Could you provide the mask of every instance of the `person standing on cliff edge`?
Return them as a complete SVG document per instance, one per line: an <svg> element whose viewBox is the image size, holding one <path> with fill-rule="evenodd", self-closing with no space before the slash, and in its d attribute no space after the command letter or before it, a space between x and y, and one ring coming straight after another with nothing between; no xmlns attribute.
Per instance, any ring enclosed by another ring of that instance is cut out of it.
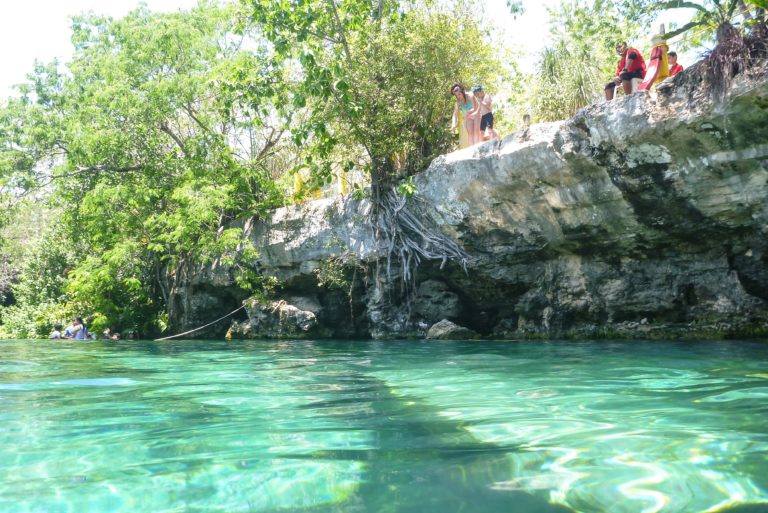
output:
<svg viewBox="0 0 768 513"><path fill-rule="evenodd" d="M481 140L486 141L492 138L500 139L499 132L494 127L494 118L492 110L492 98L490 94L486 94L482 86L478 85L473 87L472 91L479 104L480 127L479 127Z"/></svg>
<svg viewBox="0 0 768 513"><path fill-rule="evenodd" d="M467 134L467 142L469 147L479 142L480 138L479 121L478 117L479 107L477 100L472 93L466 92L464 87L461 83L456 83L450 88L451 95L455 96L456 100L452 117L451 130L456 129L460 111L464 118L464 124Z"/></svg>

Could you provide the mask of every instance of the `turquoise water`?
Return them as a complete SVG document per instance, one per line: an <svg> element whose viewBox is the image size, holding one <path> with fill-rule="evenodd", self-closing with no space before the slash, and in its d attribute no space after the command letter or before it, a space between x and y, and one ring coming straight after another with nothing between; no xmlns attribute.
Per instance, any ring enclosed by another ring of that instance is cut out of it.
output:
<svg viewBox="0 0 768 513"><path fill-rule="evenodd" d="M626 342L439 343L419 342L148 342L0 341L0 513L220 512L535 513L768 512L768 344L745 342L660 343Z"/></svg>

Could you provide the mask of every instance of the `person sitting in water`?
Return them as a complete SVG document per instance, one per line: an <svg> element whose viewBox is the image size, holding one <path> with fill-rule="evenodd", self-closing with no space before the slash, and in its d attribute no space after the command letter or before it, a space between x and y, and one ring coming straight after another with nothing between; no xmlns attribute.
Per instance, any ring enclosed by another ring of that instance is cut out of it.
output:
<svg viewBox="0 0 768 513"><path fill-rule="evenodd" d="M669 68L669 76L673 76L680 72L684 70L683 66L677 63L677 52L671 51L667 53Z"/></svg>
<svg viewBox="0 0 768 513"><path fill-rule="evenodd" d="M73 318L71 322L69 324L65 329L62 335L62 338L69 339L73 338L76 330L75 327L77 323L77 318Z"/></svg>
<svg viewBox="0 0 768 513"><path fill-rule="evenodd" d="M112 333L110 328L106 328L103 332L103 335L102 340L120 340L121 337L119 333Z"/></svg>
<svg viewBox="0 0 768 513"><path fill-rule="evenodd" d="M77 317L73 319L71 326L70 324L65 331L65 338L68 338L78 340L86 340L90 338L89 333L87 329L84 325L82 318Z"/></svg>
<svg viewBox="0 0 768 513"><path fill-rule="evenodd" d="M62 335L61 331L62 329L62 325L60 324L56 324L55 323L54 328L49 337L49 339L61 339Z"/></svg>
<svg viewBox="0 0 768 513"><path fill-rule="evenodd" d="M646 65L641 53L636 49L628 47L625 41L616 44L615 51L622 58L618 61L616 76L605 87L605 98L609 101L614 98L616 86L622 85L625 94L632 94L632 79L638 78L643 79L645 75Z"/></svg>

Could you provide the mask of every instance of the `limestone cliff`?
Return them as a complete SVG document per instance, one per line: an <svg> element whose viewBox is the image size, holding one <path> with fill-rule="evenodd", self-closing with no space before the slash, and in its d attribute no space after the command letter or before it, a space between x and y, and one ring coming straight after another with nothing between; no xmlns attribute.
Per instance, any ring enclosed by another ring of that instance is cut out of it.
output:
<svg viewBox="0 0 768 513"><path fill-rule="evenodd" d="M337 337L418 337L443 318L486 337L511 338L526 336L693 336L766 334L768 326L768 78L739 78L724 103L714 103L706 96L695 68L677 76L654 93L645 92L590 106L568 121L533 126L503 139L442 156L415 179L419 191L409 202L438 230L459 244L470 257L466 271L452 262L422 261L410 291L403 294L398 263L386 260L387 248L378 247L366 222L369 204L352 201L322 201L276 210L270 220L246 222L252 243L262 254L257 266L265 273L277 276L284 284L272 302L251 304L232 330L236 336ZM179 328L193 328L233 309L246 297L231 283L229 270L215 267L199 275L174 295L174 321ZM285 313L286 304L303 313L301 324L280 331L281 319L296 319L296 312ZM216 326L220 336L230 321Z"/></svg>

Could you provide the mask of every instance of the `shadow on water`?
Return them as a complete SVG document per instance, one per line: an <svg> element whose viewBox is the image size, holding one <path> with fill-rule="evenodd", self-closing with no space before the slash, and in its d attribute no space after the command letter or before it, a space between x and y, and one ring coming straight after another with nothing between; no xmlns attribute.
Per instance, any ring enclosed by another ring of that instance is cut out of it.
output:
<svg viewBox="0 0 768 513"><path fill-rule="evenodd" d="M340 431L340 425L375 433L374 448L319 450L307 453L274 454L283 459L326 461L356 461L365 463L365 479L343 502L293 510L308 513L420 513L424 512L467 513L499 512L522 513L566 513L574 510L548 502L550 488L557 488L557 483L539 483L541 489L523 491L513 468L510 456L525 450L515 446L484 443L470 435L461 421L441 416L439 409L414 396L396 395L387 383L368 372L367 358L377 358L382 349L387 353L407 346L410 359L429 361L460 358L461 366L484 375L501 373L500 377L507 377L507 370L499 371L494 359L518 353L525 358L525 345L431 345L407 343L364 343L328 342L272 343L246 342L235 346L221 342L207 343L195 342L170 344L147 343L140 349L154 355L176 356L191 350L202 353L226 350L269 352L276 356L278 364L252 368L253 374L278 369L290 376L306 376L331 366L339 379L321 401L292 406L298 411L327 411L329 431ZM589 344L539 344L536 356L548 362L548 368L582 368L590 362L595 347ZM664 348L674 360L675 369L699 365L700 359L690 358L690 352L703 351L708 358L714 350L726 358L751 348L718 345L695 346L671 344ZM658 346L648 344L600 343L603 365L622 365L628 351L640 360ZM768 513L768 505L752 504L720 509L718 513ZM648 391L640 388L633 393L639 396L649 395ZM218 362L220 355L214 354L210 362Z"/></svg>
<svg viewBox="0 0 768 513"><path fill-rule="evenodd" d="M293 406L297 413L308 410L315 411L316 430L340 431L339 427L375 433L375 442L371 448L359 449L349 448L318 450L309 453L271 452L270 458L286 460L365 462L365 479L343 502L290 509L292 513L502 513L574 513L570 508L548 502L548 490L542 489L540 495L512 488L494 487L495 483L510 483L515 477L508 454L519 451L519 447L481 442L470 434L463 423L441 416L439 410L416 397L395 395L385 382L367 372L370 367L360 362L366 358L349 358L347 351L360 349L344 342L317 344L306 342L291 344L248 342L235 346L221 342L181 341L171 344L132 341L113 348L118 352L136 352L157 356L176 357L192 351L202 355L211 352L211 363L221 362L221 351L254 352L274 351L279 357L272 366L256 365L248 370L255 374L276 370L292 375L305 376L312 373L335 372L343 365L343 377L334 377L334 386L321 400ZM222 415L236 415L235 411L218 411L211 421L218 422ZM318 382L310 380L304 393L315 396L313 388ZM305 359L319 360L314 370L309 372ZM183 410L183 400L174 404L174 411ZM211 411L202 412L195 410L189 414L211 415ZM121 369L116 366L112 371L121 374Z"/></svg>
<svg viewBox="0 0 768 513"><path fill-rule="evenodd" d="M369 450L330 450L301 455L283 455L287 458L365 461L367 469L365 482L345 502L328 507L303 509L303 513L422 513L429 512L452 513L575 513L570 508L550 503L546 498L517 490L493 489L494 483L509 482L514 476L507 454L518 451L516 446L500 446L479 441L464 430L462 424L441 417L436 409L412 397L395 396L384 382L364 373L349 375L357 384L376 389L376 400L371 403L371 414L363 427L377 432L377 448ZM360 418L349 418L349 425L359 424Z"/></svg>
<svg viewBox="0 0 768 513"><path fill-rule="evenodd" d="M733 507L730 507L723 509L714 510L713 513L768 513L768 504L754 504L752 505L741 505Z"/></svg>

